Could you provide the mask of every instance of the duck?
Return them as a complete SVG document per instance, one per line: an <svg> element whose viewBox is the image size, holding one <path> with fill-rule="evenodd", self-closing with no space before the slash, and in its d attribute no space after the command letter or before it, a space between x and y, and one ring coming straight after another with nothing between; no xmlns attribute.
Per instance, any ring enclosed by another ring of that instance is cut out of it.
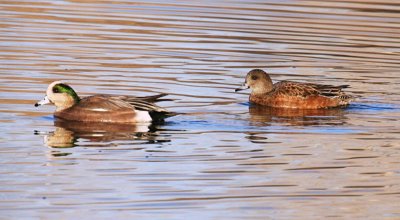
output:
<svg viewBox="0 0 400 220"><path fill-rule="evenodd" d="M339 107L344 107L350 104L354 97L346 94L341 90L349 87L349 85L338 85L340 86L318 84L287 81L283 81L273 84L273 83L269 75L261 69L253 69L247 73L244 83L239 88L235 89L235 92L247 89L252 89L249 98L250 103L265 106L280 108L305 109L319 109Z"/></svg>
<svg viewBox="0 0 400 220"><path fill-rule="evenodd" d="M48 86L45 97L40 101L33 105L37 107L48 104L53 104L56 108L53 116L57 119L69 121L90 122L113 123L122 124L131 123L138 123L161 122L166 118L177 114L168 111L154 104L154 102L163 101L162 97L167 94L161 94L152 96L138 97L132 96L99 94L82 98L78 96L78 95L72 87L61 81L55 81Z"/></svg>

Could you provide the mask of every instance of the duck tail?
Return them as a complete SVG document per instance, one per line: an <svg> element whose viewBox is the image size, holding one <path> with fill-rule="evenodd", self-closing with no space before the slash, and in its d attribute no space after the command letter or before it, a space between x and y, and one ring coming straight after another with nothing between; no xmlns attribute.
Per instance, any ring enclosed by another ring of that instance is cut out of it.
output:
<svg viewBox="0 0 400 220"><path fill-rule="evenodd" d="M340 94L338 97L339 101L339 105L344 106L348 105L353 101L357 98L356 97L351 95L349 95L342 93L344 94Z"/></svg>
<svg viewBox="0 0 400 220"><path fill-rule="evenodd" d="M174 112L160 111L150 111L149 113L151 117L153 120L153 122L163 122L166 118L175 116L179 114L179 113Z"/></svg>

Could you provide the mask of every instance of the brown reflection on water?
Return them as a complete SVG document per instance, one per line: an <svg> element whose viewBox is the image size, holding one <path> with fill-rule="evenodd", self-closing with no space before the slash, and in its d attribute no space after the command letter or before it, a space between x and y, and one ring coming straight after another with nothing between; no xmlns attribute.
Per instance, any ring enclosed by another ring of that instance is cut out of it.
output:
<svg viewBox="0 0 400 220"><path fill-rule="evenodd" d="M54 122L55 130L44 136L44 142L47 146L55 148L65 148L79 146L78 139L83 139L90 142L108 142L126 140L145 140L151 143L156 141L156 125L146 124L135 124L137 125L128 124L95 123L86 123L73 121L55 120ZM92 147L96 146L99 147L111 146L114 144L108 145L101 145L91 144Z"/></svg>
<svg viewBox="0 0 400 220"><path fill-rule="evenodd" d="M283 124L299 126L324 125L342 125L346 122L345 113L345 108L315 109L299 109L277 108L273 108L265 106L255 105L249 105L250 122L255 122L255 126L258 123L263 123L278 122Z"/></svg>

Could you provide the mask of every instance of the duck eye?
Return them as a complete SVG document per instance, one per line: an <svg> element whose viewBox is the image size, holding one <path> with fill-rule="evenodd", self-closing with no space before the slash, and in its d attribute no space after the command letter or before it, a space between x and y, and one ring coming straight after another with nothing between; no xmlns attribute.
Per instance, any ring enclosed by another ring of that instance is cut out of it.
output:
<svg viewBox="0 0 400 220"><path fill-rule="evenodd" d="M258 77L254 75L250 78L253 80L257 80L258 78Z"/></svg>
<svg viewBox="0 0 400 220"><path fill-rule="evenodd" d="M53 88L53 93L60 93L59 89L56 87Z"/></svg>

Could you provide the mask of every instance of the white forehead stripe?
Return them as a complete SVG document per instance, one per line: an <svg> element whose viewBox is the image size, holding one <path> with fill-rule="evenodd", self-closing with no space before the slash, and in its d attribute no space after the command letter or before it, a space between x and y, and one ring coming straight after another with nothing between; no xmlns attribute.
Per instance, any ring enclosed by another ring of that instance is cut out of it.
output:
<svg viewBox="0 0 400 220"><path fill-rule="evenodd" d="M53 91L52 90L54 86L58 84L59 84L64 82L59 81L55 81L53 82L49 85L47 89L46 94L46 95L50 96L48 95L53 93Z"/></svg>

